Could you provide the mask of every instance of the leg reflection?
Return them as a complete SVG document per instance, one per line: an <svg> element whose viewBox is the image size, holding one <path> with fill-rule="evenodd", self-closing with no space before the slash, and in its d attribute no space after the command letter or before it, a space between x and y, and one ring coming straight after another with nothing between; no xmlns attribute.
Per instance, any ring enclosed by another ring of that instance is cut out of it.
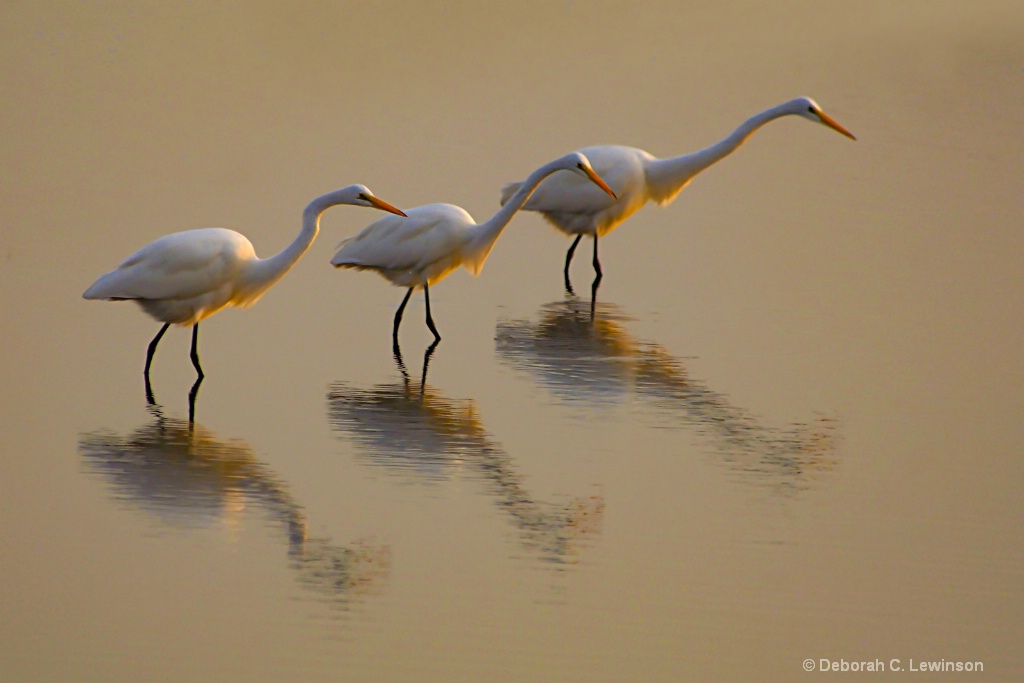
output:
<svg viewBox="0 0 1024 683"><path fill-rule="evenodd" d="M204 380L204 376L200 374L191 388L188 396L189 414L188 420L190 429L191 429L194 423L195 415L195 406L198 393L200 386Z"/></svg>
<svg viewBox="0 0 1024 683"><path fill-rule="evenodd" d="M423 396L430 361L441 340L435 339L427 348L424 353L420 387L420 395ZM392 348L393 357L407 387L409 382L410 378L407 368L405 364L399 344L395 341Z"/></svg>
<svg viewBox="0 0 1024 683"><path fill-rule="evenodd" d="M406 382L410 379L404 362L399 343L396 336L393 340L393 344L392 349L393 357L400 372Z"/></svg>
<svg viewBox="0 0 1024 683"><path fill-rule="evenodd" d="M421 379L421 386L420 391L422 396L424 389L430 360L438 345L440 340L437 339L427 348L424 354L423 367Z"/></svg>
<svg viewBox="0 0 1024 683"><path fill-rule="evenodd" d="M188 395L188 422L191 429L195 419L195 407L200 386L204 380L204 376L198 376L191 388ZM162 410L162 406L156 402L148 376L146 378L146 390L147 408L155 415L163 419Z"/></svg>

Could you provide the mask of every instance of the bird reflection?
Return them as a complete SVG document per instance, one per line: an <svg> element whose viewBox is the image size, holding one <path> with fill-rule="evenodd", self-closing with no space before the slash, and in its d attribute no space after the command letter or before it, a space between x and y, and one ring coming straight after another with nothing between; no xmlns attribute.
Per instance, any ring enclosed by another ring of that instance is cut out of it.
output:
<svg viewBox="0 0 1024 683"><path fill-rule="evenodd" d="M204 380L204 376L200 375L193 384L188 395L188 422L190 425L194 423L196 407L196 402L200 386ZM156 401L149 377L148 372L145 375L145 391L148 409L152 412L161 413L162 409Z"/></svg>
<svg viewBox="0 0 1024 683"><path fill-rule="evenodd" d="M306 515L284 485L254 456L251 446L241 439L224 440L200 424L164 417L160 405L151 405L152 420L125 436L102 430L81 434L78 449L88 469L104 478L116 499L152 514L169 526L184 528L208 527L215 524L236 525L243 521L245 511L251 507L264 511L287 535L289 559L301 585L326 599L345 605L356 598L373 592L390 572L390 548L367 541L358 541L346 546L337 546L328 538L309 538Z"/></svg>
<svg viewBox="0 0 1024 683"><path fill-rule="evenodd" d="M399 354L396 358L403 380L362 390L341 382L332 384L328 397L329 419L336 430L350 438L364 449L371 463L426 480L441 480L465 469L473 472L484 482L500 510L510 517L525 548L540 559L560 565L575 562L582 547L600 529L604 506L603 496L595 495L573 499L566 504L540 502L525 489L523 476L516 472L512 457L493 441L485 429L474 401L470 399L451 400L425 383L429 349L425 357L423 378L418 385L410 379Z"/></svg>
<svg viewBox="0 0 1024 683"><path fill-rule="evenodd" d="M427 374L430 360L438 345L440 340L434 340L427 348L424 353L420 385L421 391L425 387ZM409 381L409 376L399 344L396 337L393 343L393 356L397 366L404 379L407 385Z"/></svg>
<svg viewBox="0 0 1024 683"><path fill-rule="evenodd" d="M602 280L602 275L599 274L592 282L590 287L591 295L589 309L591 317L594 317L597 298L597 293ZM577 296L569 278L568 269L564 274L564 286L567 299L575 300ZM571 257L573 249L570 249L569 256ZM595 240L595 254L596 252L596 242Z"/></svg>
<svg viewBox="0 0 1024 683"><path fill-rule="evenodd" d="M702 382L689 377L684 364L656 343L637 340L623 326L628 319L615 304L587 302L571 297L542 306L537 321L521 320L499 322L496 332L496 352L505 363L527 373L564 403L606 408L640 399L648 406L659 427L685 425L710 438L722 460L745 481L772 486L781 492L808 488L816 473L835 467L836 421L818 416L810 424L798 423L781 429L765 425L749 410L732 404L726 395L713 391Z"/></svg>

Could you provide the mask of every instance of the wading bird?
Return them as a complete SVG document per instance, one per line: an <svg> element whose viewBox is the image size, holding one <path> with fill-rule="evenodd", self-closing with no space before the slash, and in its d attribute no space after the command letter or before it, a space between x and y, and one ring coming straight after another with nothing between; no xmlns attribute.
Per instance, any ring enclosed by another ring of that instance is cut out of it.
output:
<svg viewBox="0 0 1024 683"><path fill-rule="evenodd" d="M408 209L406 219L385 217L368 226L357 235L344 241L331 261L334 266L375 271L395 285L408 289L394 317L393 342L397 347L398 331L404 310L413 290L423 288L426 302L426 324L438 342L441 338L432 319L429 300L429 286L437 283L458 267L463 266L475 275L479 274L493 246L504 228L544 178L561 171L572 171L561 175L577 175L614 199L615 194L592 168L588 159L582 154L574 152L546 164L532 173L508 199L497 213L487 221L477 224L465 209L451 204L431 204Z"/></svg>
<svg viewBox="0 0 1024 683"><path fill-rule="evenodd" d="M587 147L580 150L591 161L594 169L616 193L617 199L613 199L570 174L560 174L547 179L537 189L522 208L529 211L537 211L558 230L575 238L566 255L564 273L566 290L572 292L569 276L569 267L575 250L583 235L590 235L594 238L593 265L596 274L595 287L602 277L598 254L598 238L607 235L650 200L662 206L671 203L681 190L699 173L738 149L753 133L766 124L784 116L795 115L829 127L852 139L856 139L851 133L822 111L811 98L801 97L783 103L752 116L721 141L697 152L671 158L660 159L643 150L625 146L606 145ZM502 188L501 204L511 201L524 183L509 183Z"/></svg>
<svg viewBox="0 0 1024 683"><path fill-rule="evenodd" d="M197 351L198 323L226 306L249 307L294 266L312 244L318 233L320 216L330 207L343 204L375 208L403 216L401 211L374 196L366 186L352 185L315 198L304 210L302 228L295 240L278 254L264 259L258 258L250 241L240 233L222 228L207 228L169 234L143 247L112 271L102 276L83 293L84 299L133 300L153 318L164 324L149 344L144 373L147 397L151 397L149 371L157 345L170 325L192 326L191 359L200 381L204 377Z"/></svg>

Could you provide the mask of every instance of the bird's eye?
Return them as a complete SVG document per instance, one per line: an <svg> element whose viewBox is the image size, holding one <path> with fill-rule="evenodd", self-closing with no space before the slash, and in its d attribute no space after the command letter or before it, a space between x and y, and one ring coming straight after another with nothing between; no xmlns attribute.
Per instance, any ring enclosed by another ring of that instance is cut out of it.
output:
<svg viewBox="0 0 1024 683"><path fill-rule="evenodd" d="M808 112L814 114L816 114L816 112L813 106L808 106Z"/></svg>
<svg viewBox="0 0 1024 683"><path fill-rule="evenodd" d="M358 195L358 199L364 201L369 201L369 200L365 193L361 193Z"/></svg>
<svg viewBox="0 0 1024 683"><path fill-rule="evenodd" d="M582 162L578 162L577 166L580 170L584 170L584 165Z"/></svg>

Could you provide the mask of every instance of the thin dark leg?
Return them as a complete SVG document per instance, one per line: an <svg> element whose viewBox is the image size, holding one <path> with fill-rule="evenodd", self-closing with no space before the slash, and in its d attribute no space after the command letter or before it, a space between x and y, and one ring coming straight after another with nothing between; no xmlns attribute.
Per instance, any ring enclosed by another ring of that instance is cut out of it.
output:
<svg viewBox="0 0 1024 683"><path fill-rule="evenodd" d="M566 255L564 270L564 280L567 293L574 294L571 284L569 273L570 264L576 249L582 237L582 233L576 236Z"/></svg>
<svg viewBox="0 0 1024 683"><path fill-rule="evenodd" d="M407 292L394 316L393 335L393 346L397 348L398 340L398 332L399 328L405 308L410 298L414 288L410 287Z"/></svg>
<svg viewBox="0 0 1024 683"><path fill-rule="evenodd" d="M438 332L433 321L430 308L429 291L426 281L424 284L424 289L426 305L426 323L428 327L434 335L436 342L440 341L441 337Z"/></svg>
<svg viewBox="0 0 1024 683"><path fill-rule="evenodd" d="M153 356L159 342L171 324L166 322L151 341L148 348L144 374L148 376Z"/></svg>
<svg viewBox="0 0 1024 683"><path fill-rule="evenodd" d="M602 279L603 275L598 256L598 235L595 233L593 238L594 240L593 261L592 261L596 276L595 283L600 281Z"/></svg>
<svg viewBox="0 0 1024 683"><path fill-rule="evenodd" d="M145 387L147 400L150 405L155 405L155 402L151 386L149 375L152 360L159 342L171 324L166 322L151 341L148 347L144 373Z"/></svg>
<svg viewBox="0 0 1024 683"><path fill-rule="evenodd" d="M190 357L193 365L197 372L198 378L201 381L205 376L200 365L197 349L198 322L193 325L193 331L191 344Z"/></svg>

